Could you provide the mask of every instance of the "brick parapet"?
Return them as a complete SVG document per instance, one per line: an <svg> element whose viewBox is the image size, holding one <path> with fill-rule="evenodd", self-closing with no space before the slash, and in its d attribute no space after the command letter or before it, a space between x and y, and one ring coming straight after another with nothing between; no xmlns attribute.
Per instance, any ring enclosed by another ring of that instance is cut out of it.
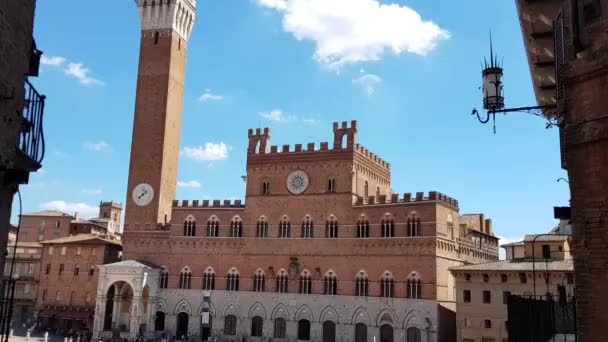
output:
<svg viewBox="0 0 608 342"><path fill-rule="evenodd" d="M436 191L430 191L428 195L423 192L417 192L414 197L411 193L404 193L403 197L399 197L399 194L392 194L390 197L385 195L364 197L358 196L355 201L354 206L367 206L386 205L407 204L421 202L439 202L457 210L458 210L459 206L458 200L455 199Z"/></svg>

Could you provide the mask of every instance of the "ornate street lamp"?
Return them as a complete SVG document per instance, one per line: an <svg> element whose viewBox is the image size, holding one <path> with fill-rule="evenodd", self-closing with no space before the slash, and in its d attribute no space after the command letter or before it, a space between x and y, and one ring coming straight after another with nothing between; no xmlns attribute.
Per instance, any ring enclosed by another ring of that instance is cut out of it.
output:
<svg viewBox="0 0 608 342"><path fill-rule="evenodd" d="M503 69L501 64L493 53L492 39L490 35L490 59L489 63L484 57L484 68L482 71L482 79L483 83L482 90L484 95L483 102L483 107L486 112L485 119L481 116L477 109L473 109L471 115L476 115L478 120L483 124L488 123L492 118L493 130L496 134L495 118L497 113L522 112L545 118L547 121L546 129L557 124L556 120L542 114L545 112L557 109L555 105L543 106L535 106L508 108L504 108L503 83L502 84Z"/></svg>

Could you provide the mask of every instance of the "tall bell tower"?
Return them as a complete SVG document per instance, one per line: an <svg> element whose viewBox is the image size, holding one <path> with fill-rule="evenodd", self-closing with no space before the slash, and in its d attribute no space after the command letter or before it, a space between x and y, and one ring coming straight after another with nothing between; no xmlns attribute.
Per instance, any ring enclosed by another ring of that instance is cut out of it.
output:
<svg viewBox="0 0 608 342"><path fill-rule="evenodd" d="M160 229L160 225L168 222L171 217L171 205L176 193L179 150L181 130L186 58L188 39L196 17L196 0L135 0L138 7L141 24L141 38L134 121L132 139L125 217L125 233L131 231Z"/></svg>

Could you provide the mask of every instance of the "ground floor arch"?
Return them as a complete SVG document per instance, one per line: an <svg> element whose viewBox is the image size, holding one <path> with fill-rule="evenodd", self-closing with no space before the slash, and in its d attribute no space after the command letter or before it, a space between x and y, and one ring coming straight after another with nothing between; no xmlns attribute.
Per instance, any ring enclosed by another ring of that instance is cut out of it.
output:
<svg viewBox="0 0 608 342"><path fill-rule="evenodd" d="M391 325L387 324L383 324L380 328L380 342L393 342L394 340L394 333L393 328Z"/></svg>
<svg viewBox="0 0 608 342"><path fill-rule="evenodd" d="M188 328L189 318L189 314L185 312L179 312L177 316L176 333L176 337L182 339L187 338L189 333Z"/></svg>
<svg viewBox="0 0 608 342"><path fill-rule="evenodd" d="M336 338L336 324L332 321L326 321L324 322L323 323L322 330L323 338L323 342L335 342Z"/></svg>
<svg viewBox="0 0 608 342"><path fill-rule="evenodd" d="M367 325L363 323L357 323L355 326L355 342L367 342Z"/></svg>

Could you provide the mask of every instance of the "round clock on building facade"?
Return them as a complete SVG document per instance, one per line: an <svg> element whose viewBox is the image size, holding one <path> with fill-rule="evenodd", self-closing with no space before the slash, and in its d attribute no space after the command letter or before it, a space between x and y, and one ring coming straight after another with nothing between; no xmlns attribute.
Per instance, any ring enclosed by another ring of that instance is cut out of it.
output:
<svg viewBox="0 0 608 342"><path fill-rule="evenodd" d="M151 185L144 183L139 183L134 189L132 193L132 198L135 204L139 206L146 206L151 202L154 197L154 191Z"/></svg>
<svg viewBox="0 0 608 342"><path fill-rule="evenodd" d="M293 194L300 194L305 191L309 184L309 177L304 171L298 170L289 174L287 178L287 187L289 191Z"/></svg>

